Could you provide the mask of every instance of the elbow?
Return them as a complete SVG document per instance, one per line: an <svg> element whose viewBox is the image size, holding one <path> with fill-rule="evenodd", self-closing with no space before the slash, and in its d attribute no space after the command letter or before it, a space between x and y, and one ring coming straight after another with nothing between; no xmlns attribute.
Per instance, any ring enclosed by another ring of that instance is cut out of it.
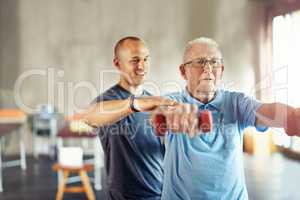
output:
<svg viewBox="0 0 300 200"><path fill-rule="evenodd" d="M82 119L84 123L93 128L98 128L99 126L96 122L95 124L95 120L93 120L93 117L88 114L85 114Z"/></svg>
<svg viewBox="0 0 300 200"><path fill-rule="evenodd" d="M82 121L89 126L93 128L98 128L98 126L95 120L96 119L94 115L94 107L91 107L89 108L82 113L81 114L81 121Z"/></svg>

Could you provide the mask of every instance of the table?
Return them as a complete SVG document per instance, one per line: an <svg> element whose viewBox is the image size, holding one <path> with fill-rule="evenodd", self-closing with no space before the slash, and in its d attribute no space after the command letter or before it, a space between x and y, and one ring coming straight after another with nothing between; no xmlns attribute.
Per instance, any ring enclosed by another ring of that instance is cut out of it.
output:
<svg viewBox="0 0 300 200"><path fill-rule="evenodd" d="M25 131L26 124L27 118L25 114L23 112L16 109L0 109L0 192L3 192L2 171L5 168L19 166L24 170L26 170L26 153L24 141L24 136L22 133L26 132ZM2 142L5 136L13 133L16 131L19 136L20 140L20 159L2 162Z"/></svg>

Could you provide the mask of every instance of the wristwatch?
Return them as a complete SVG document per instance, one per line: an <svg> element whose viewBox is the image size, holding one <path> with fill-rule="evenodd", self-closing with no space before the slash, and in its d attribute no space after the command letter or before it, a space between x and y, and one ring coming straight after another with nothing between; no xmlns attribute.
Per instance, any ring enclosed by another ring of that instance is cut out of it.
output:
<svg viewBox="0 0 300 200"><path fill-rule="evenodd" d="M130 109L134 112L140 112L140 110L138 110L135 106L135 102L134 104L136 97L133 95L131 95L130 98Z"/></svg>

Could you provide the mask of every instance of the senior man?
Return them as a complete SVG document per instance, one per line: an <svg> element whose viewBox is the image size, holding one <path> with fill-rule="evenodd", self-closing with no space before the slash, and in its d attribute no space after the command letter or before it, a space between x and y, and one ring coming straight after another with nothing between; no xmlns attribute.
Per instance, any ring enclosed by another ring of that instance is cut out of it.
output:
<svg viewBox="0 0 300 200"><path fill-rule="evenodd" d="M183 58L183 64L179 66L182 77L186 80L186 89L182 92L168 95L170 99L180 103L166 110L169 112L156 111L165 115L168 132L166 139L166 150L164 166L165 171L162 198L164 200L206 200L244 200L248 199L247 189L245 182L243 162L243 130L249 126L253 126L260 130L264 130L268 127L284 127L288 135L295 135L300 133L300 110L280 103L262 103L239 92L232 92L219 89L218 84L222 77L224 69L223 58L217 43L213 40L209 38L198 38L188 43ZM212 131L208 133L202 133L198 127L198 113L202 110L207 110L211 111L214 123ZM154 113L153 117L158 114Z"/></svg>

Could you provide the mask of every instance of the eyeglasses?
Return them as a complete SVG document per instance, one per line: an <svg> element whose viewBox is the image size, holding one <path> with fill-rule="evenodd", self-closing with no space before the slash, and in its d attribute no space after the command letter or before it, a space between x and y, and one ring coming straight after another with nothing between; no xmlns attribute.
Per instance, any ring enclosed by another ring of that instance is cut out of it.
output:
<svg viewBox="0 0 300 200"><path fill-rule="evenodd" d="M190 65L193 67L198 67L203 69L206 65L207 63L211 66L212 66L213 69L217 69L221 67L223 60L222 58L215 58L209 59L202 57L204 58L198 58L194 60L184 63L183 66Z"/></svg>

